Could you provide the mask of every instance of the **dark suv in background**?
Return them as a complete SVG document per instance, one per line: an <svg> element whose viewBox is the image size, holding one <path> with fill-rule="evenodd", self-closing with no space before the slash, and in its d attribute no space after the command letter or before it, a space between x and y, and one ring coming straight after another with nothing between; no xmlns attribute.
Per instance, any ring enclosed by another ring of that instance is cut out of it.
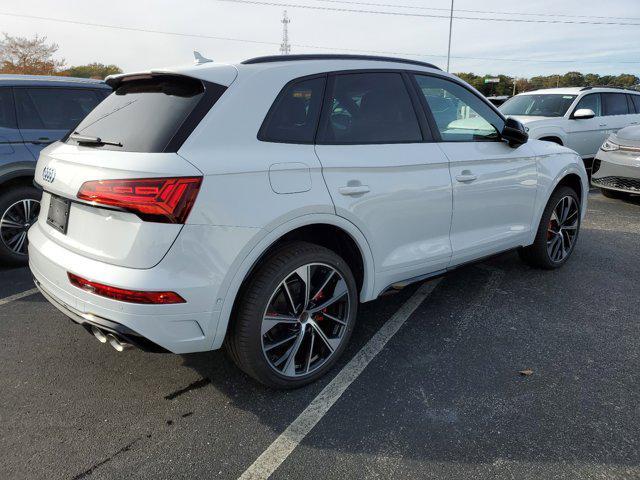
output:
<svg viewBox="0 0 640 480"><path fill-rule="evenodd" d="M27 263L27 229L36 220L39 210L40 193L33 185L33 176L39 153L45 146L62 138L73 128L99 103L111 93L111 88L102 81L76 78L21 75L0 75L0 263Z"/></svg>

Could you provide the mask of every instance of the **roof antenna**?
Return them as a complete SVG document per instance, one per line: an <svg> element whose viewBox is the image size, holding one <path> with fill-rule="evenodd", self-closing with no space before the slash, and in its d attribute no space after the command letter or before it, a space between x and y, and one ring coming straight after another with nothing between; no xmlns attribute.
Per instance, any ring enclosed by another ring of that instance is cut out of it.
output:
<svg viewBox="0 0 640 480"><path fill-rule="evenodd" d="M213 60L205 57L199 53L200 52L194 50L193 54L194 54L195 59L195 63L196 65L200 65L206 63L213 62Z"/></svg>

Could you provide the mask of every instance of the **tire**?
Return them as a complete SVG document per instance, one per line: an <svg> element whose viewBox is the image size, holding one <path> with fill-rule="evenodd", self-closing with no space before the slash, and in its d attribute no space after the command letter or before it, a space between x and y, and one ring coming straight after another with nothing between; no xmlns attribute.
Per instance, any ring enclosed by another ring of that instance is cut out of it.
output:
<svg viewBox="0 0 640 480"><path fill-rule="evenodd" d="M25 265L28 261L27 249L28 243L26 236L27 230L37 219L40 204L41 192L34 187L26 186L11 187L0 195L0 263L15 265Z"/></svg>
<svg viewBox="0 0 640 480"><path fill-rule="evenodd" d="M554 191L550 198L544 211L533 244L527 247L520 248L518 252L522 261L529 266L545 269L555 269L561 267L570 257L578 240L581 217L581 205L576 192L571 188L563 186ZM574 205L576 214L569 214L563 225L558 220L559 214L557 209L561 200L567 205Z"/></svg>
<svg viewBox="0 0 640 480"><path fill-rule="evenodd" d="M629 198L630 195L627 193L614 190L611 190L602 188L600 189L602 194L602 195L608 198L615 199L624 199Z"/></svg>
<svg viewBox="0 0 640 480"><path fill-rule="evenodd" d="M239 368L258 381L272 388L285 389L297 388L317 380L328 371L342 354L352 333L357 313L358 295L355 279L347 263L333 251L320 246L304 242L295 242L284 245L271 253L251 276L239 299L225 343L225 347L229 355ZM303 276L308 276L311 280L304 283ZM296 352L291 359L291 350Z"/></svg>

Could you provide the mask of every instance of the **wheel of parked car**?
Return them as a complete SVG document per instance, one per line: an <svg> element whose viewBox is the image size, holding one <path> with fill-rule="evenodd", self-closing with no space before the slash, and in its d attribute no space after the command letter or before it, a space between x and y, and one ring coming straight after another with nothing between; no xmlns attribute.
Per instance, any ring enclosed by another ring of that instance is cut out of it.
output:
<svg viewBox="0 0 640 480"><path fill-rule="evenodd" d="M543 213L537 232L534 243L519 250L520 257L527 264L538 268L553 269L560 267L566 262L573 252L579 234L581 210L579 198L575 191L571 188L564 186L557 189L551 196Z"/></svg>
<svg viewBox="0 0 640 480"><path fill-rule="evenodd" d="M352 272L342 258L332 251L320 246L301 242L286 245L274 252L252 276L241 299L226 342L227 350L237 365L248 374L267 385L280 388L295 388L311 382L324 374L342 354L354 327L358 303L357 287Z"/></svg>
<svg viewBox="0 0 640 480"><path fill-rule="evenodd" d="M612 190L601 188L601 192L605 197L613 199L624 199L629 197L628 193Z"/></svg>
<svg viewBox="0 0 640 480"><path fill-rule="evenodd" d="M9 189L0 195L0 261L7 263L22 264L27 263L27 249L28 245L27 232L30 226L37 221L40 205L41 194L36 188L28 186Z"/></svg>

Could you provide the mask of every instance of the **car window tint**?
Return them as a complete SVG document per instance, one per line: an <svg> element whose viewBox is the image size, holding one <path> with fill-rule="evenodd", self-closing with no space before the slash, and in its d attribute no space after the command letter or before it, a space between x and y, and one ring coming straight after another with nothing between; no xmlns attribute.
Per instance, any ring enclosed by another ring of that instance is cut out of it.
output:
<svg viewBox="0 0 640 480"><path fill-rule="evenodd" d="M304 80L288 85L281 93L272 107L259 133L259 140L289 143L313 143L317 126L324 91L325 77Z"/></svg>
<svg viewBox="0 0 640 480"><path fill-rule="evenodd" d="M640 115L640 95L631 95L631 98L635 107L636 113L639 113Z"/></svg>
<svg viewBox="0 0 640 480"><path fill-rule="evenodd" d="M602 94L604 105L605 115L621 115L628 114L628 106L625 94L611 93L604 93Z"/></svg>
<svg viewBox="0 0 640 480"><path fill-rule="evenodd" d="M597 117L602 115L601 98L599 94L590 94L585 96L579 101L574 110L574 112L580 109L589 109L593 111Z"/></svg>
<svg viewBox="0 0 640 480"><path fill-rule="evenodd" d="M503 119L487 104L468 90L457 83L439 78L421 75L415 75L416 80L433 116L442 140L446 142L485 140L499 140L504 123Z"/></svg>
<svg viewBox="0 0 640 480"><path fill-rule="evenodd" d="M100 101L96 93L91 89L41 88L17 88L16 93L16 103L19 127L23 129L38 129L67 130L78 124Z"/></svg>
<svg viewBox="0 0 640 480"><path fill-rule="evenodd" d="M422 135L413 105L401 75L397 73L358 73L335 75L332 91L328 97L327 114L325 118L324 130L319 143L340 144L410 143L422 141Z"/></svg>
<svg viewBox="0 0 640 480"><path fill-rule="evenodd" d="M16 124L15 115L12 92L10 88L4 87L6 88L0 88L0 128L11 128L16 129Z"/></svg>

